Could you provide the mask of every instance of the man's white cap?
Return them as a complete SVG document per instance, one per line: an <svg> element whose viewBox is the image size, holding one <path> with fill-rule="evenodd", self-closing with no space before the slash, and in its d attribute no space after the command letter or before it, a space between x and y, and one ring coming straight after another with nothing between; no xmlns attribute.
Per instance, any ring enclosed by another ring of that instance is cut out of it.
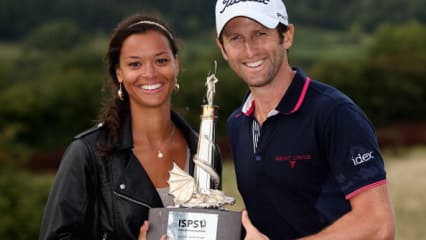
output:
<svg viewBox="0 0 426 240"><path fill-rule="evenodd" d="M235 17L241 16L250 18L258 22L268 28L272 29L278 26L279 23L283 23L284 25L288 25L288 17L287 13L286 8L282 0L218 0L216 3L215 13L216 19L216 23L217 37L219 37L224 27L228 21Z"/></svg>

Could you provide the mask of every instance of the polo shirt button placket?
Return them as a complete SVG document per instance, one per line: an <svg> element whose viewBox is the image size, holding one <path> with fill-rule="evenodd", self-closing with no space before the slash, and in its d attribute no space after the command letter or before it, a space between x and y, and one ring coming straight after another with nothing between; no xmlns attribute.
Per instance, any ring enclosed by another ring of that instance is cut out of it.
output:
<svg viewBox="0 0 426 240"><path fill-rule="evenodd" d="M256 153L254 157L255 159L256 170L256 174L259 176L263 176L264 174L264 170L262 158L262 155L258 153Z"/></svg>

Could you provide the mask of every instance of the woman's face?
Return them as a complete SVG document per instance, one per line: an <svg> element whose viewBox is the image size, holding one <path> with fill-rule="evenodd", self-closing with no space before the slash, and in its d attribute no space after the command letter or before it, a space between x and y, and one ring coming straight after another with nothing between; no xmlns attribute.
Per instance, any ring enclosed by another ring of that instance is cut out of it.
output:
<svg viewBox="0 0 426 240"><path fill-rule="evenodd" d="M119 81L122 82L129 96L131 106L138 105L138 106L152 108L166 105L170 105L170 99L176 82L176 78L179 70L179 65L178 60L173 54L167 38L160 32L154 30L150 30L146 32L130 35L123 43L119 59L119 63L116 67L116 74Z"/></svg>

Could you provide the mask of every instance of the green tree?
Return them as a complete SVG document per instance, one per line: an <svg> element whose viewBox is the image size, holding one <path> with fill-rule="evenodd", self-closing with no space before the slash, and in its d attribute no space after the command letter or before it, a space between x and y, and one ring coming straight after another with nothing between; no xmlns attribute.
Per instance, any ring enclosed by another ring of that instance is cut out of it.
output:
<svg viewBox="0 0 426 240"><path fill-rule="evenodd" d="M426 26L416 22L411 22L406 24L397 26L386 24L380 27L375 36L369 52L370 52L369 65L366 71L366 75L371 79L384 79L383 84L376 89L383 89L376 94L383 94L382 107L388 106L380 111L387 111L388 118L392 120L426 120L426 113L418 109L425 109L426 95L426 82L424 78L426 74ZM390 103L393 107L388 107Z"/></svg>
<svg viewBox="0 0 426 240"><path fill-rule="evenodd" d="M69 49L79 45L83 41L82 35L80 31L76 25L71 21L62 21L59 20L47 23L37 28L32 31L24 42L24 47L27 49L33 49L43 51L55 51Z"/></svg>
<svg viewBox="0 0 426 240"><path fill-rule="evenodd" d="M414 22L398 26L383 25L373 36L366 60L324 61L315 66L313 74L323 81L330 83L350 96L361 106L376 125L381 126L400 121L426 121L426 113L419 109L424 109L426 100L426 82L424 78L426 74L426 33L426 26Z"/></svg>
<svg viewBox="0 0 426 240"><path fill-rule="evenodd" d="M2 165L0 169L0 226L0 239L7 239L24 240L37 239L44 207L47 200L48 193L51 183L51 176L36 176L17 168L9 167Z"/></svg>
<svg viewBox="0 0 426 240"><path fill-rule="evenodd" d="M94 125L97 118L100 101L102 84L106 77L102 56L99 47L88 44L62 49L58 48L47 51L30 50L26 51L15 61L11 65L10 72L15 73L10 75L14 79L8 79L9 84L4 88L0 89L0 101L3 105L0 109L0 136L1 158L5 160L22 162L22 158L28 160L28 156L35 152L63 148L71 141L72 137L81 131Z"/></svg>

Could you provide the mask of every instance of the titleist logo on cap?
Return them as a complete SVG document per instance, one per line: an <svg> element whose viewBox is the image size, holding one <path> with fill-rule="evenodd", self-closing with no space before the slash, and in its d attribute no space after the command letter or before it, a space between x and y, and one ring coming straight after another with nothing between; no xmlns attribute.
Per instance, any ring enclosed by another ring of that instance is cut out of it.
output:
<svg viewBox="0 0 426 240"><path fill-rule="evenodd" d="M224 0L223 2L224 8L220 11L221 15L225 10L228 7L232 5L236 4L240 2L257 2L262 3L267 5L268 4L270 0Z"/></svg>

